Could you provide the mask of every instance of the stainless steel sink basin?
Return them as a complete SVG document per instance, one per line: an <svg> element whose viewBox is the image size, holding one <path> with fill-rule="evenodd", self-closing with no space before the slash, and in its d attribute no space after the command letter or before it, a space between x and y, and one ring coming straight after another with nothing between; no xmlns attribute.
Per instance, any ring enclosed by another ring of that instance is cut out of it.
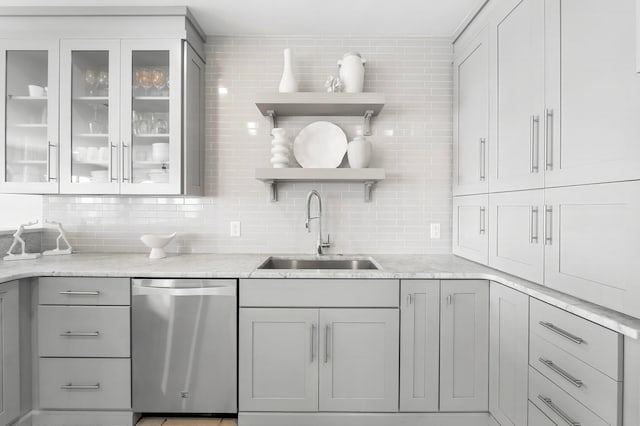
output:
<svg viewBox="0 0 640 426"><path fill-rule="evenodd" d="M337 258L333 257L325 258L300 258L278 257L270 257L257 268L259 269L268 269L309 270L319 269L344 270L377 270L381 268L370 258Z"/></svg>

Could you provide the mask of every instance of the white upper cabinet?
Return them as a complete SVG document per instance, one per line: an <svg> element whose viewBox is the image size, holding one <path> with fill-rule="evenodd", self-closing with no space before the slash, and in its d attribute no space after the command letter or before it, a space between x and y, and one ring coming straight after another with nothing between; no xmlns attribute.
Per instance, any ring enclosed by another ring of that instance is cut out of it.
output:
<svg viewBox="0 0 640 426"><path fill-rule="evenodd" d="M460 196L453 198L453 244L452 249L453 253L471 260L484 264L488 264L488 202L489 198L488 194Z"/></svg>
<svg viewBox="0 0 640 426"><path fill-rule="evenodd" d="M454 168L453 174L455 195L483 193L488 192L488 180L487 175L488 158L487 145L489 141L489 58L488 31L485 29L456 54L454 61Z"/></svg>
<svg viewBox="0 0 640 426"><path fill-rule="evenodd" d="M635 68L635 56L636 0L546 0L545 94L547 111L544 130L548 151L546 160L546 187L636 179L640 178L640 77Z"/></svg>
<svg viewBox="0 0 640 426"><path fill-rule="evenodd" d="M490 75L493 81L491 93L492 136L489 148L490 192L499 191L540 188L544 187L544 147L542 143L542 131L544 107L544 2L537 0L507 0L497 5L490 27L490 42L493 47L491 60Z"/></svg>
<svg viewBox="0 0 640 426"><path fill-rule="evenodd" d="M58 193L58 148L58 61L59 57L57 40L1 40L0 48L0 118L0 192L9 193Z"/></svg>
<svg viewBox="0 0 640 426"><path fill-rule="evenodd" d="M640 249L640 181L633 181L598 185L548 189L545 192L546 212L545 285L595 303L600 304L636 317L640 317L640 289L635 266Z"/></svg>

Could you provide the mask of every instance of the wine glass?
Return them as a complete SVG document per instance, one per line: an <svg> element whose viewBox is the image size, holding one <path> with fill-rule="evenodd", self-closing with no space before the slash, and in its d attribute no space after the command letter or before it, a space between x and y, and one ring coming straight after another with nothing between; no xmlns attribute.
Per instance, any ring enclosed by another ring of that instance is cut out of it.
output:
<svg viewBox="0 0 640 426"><path fill-rule="evenodd" d="M152 82L153 86L157 89L158 93L162 93L162 89L166 86L167 80L167 76L165 71L163 67L157 67L152 70Z"/></svg>
<svg viewBox="0 0 640 426"><path fill-rule="evenodd" d="M109 75L107 71L101 71L98 73L97 80L97 91L101 94L105 96L108 96L109 84Z"/></svg>
<svg viewBox="0 0 640 426"><path fill-rule="evenodd" d="M90 68L85 70L85 73L84 78L89 94L89 96L94 96L94 91L95 91L98 80L98 72L95 70Z"/></svg>
<svg viewBox="0 0 640 426"><path fill-rule="evenodd" d="M152 71L148 68L140 68L140 69L137 75L138 82L139 86L145 90L145 96L148 96L148 91L153 85L153 75Z"/></svg>

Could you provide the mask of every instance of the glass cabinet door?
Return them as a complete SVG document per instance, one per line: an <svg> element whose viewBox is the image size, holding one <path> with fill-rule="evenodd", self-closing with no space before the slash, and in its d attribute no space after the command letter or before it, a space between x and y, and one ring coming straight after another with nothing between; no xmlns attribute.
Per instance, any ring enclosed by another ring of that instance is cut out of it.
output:
<svg viewBox="0 0 640 426"><path fill-rule="evenodd" d="M129 194L180 194L181 190L181 76L181 45L179 41L171 40L124 40L122 44L122 103L121 120L123 167L121 192Z"/></svg>
<svg viewBox="0 0 640 426"><path fill-rule="evenodd" d="M118 117L119 105L119 41L101 40L63 40L61 44L61 108L60 112L61 132L61 191L67 193L115 194L119 192L120 169L119 164L120 153Z"/></svg>
<svg viewBox="0 0 640 426"><path fill-rule="evenodd" d="M30 193L58 193L58 52L57 43L45 41L5 41L0 44L0 73L2 80L0 91L3 100L0 109L2 117L2 136L0 158L0 191L5 192Z"/></svg>

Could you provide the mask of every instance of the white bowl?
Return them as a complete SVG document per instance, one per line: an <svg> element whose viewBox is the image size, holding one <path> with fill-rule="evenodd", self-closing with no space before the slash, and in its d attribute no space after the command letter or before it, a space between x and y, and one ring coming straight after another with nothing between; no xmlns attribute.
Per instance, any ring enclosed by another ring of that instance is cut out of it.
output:
<svg viewBox="0 0 640 426"><path fill-rule="evenodd" d="M166 251L165 253L164 248L176 235L175 231L174 233L166 235L152 234L147 234L143 235L140 239L147 247L152 248L149 256L150 259L160 259L166 257Z"/></svg>
<svg viewBox="0 0 640 426"><path fill-rule="evenodd" d="M44 96L45 92L45 90L42 86L34 85L28 85L28 90L29 96L34 97L40 97Z"/></svg>

